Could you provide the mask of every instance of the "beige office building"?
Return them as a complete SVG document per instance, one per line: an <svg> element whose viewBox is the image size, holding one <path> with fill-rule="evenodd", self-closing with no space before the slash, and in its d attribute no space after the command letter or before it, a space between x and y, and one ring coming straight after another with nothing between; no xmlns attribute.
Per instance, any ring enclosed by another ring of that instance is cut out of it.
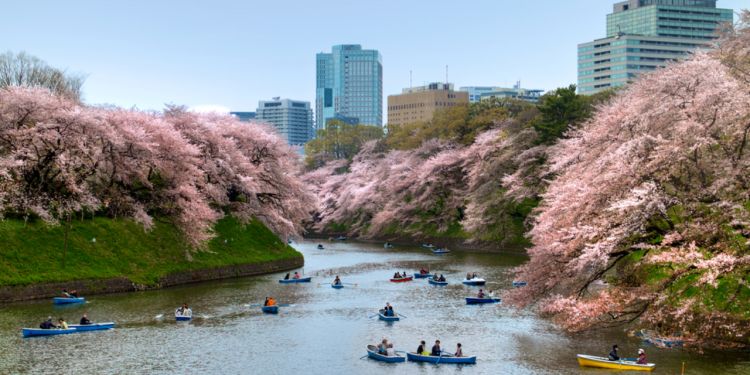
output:
<svg viewBox="0 0 750 375"><path fill-rule="evenodd" d="M428 85L419 87L404 89L401 94L388 96L388 125L401 125L411 123L432 120L435 110L461 105L468 105L469 101L468 92L453 91L453 84L443 83L432 83Z"/></svg>

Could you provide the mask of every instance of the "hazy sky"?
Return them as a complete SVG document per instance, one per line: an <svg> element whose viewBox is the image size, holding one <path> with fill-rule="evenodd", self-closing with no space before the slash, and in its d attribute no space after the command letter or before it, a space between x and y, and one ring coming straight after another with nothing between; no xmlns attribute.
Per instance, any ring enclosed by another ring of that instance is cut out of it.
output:
<svg viewBox="0 0 750 375"><path fill-rule="evenodd" d="M449 80L458 86L477 85L511 85L518 79L527 88L551 89L576 82L576 44L605 36L606 15L616 0L475 0L471 1L419 0L283 0L243 1L135 0L131 1L24 0L4 2L0 24L0 50L26 51L56 66L87 75L84 91L85 101L94 104L104 103L144 109L161 109L165 103L189 105L220 105L235 110L255 110L258 101L278 96L315 102L315 53L329 50L333 44L357 44L382 52L384 68L384 97L409 86L409 70L413 71L414 85L445 80L445 66L449 65ZM719 0L719 6L736 10L749 5L747 0Z"/></svg>

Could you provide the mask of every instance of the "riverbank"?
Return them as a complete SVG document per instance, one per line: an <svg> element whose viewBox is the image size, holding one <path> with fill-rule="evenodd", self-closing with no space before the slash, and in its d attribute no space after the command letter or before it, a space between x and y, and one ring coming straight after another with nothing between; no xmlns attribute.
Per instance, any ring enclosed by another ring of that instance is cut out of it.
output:
<svg viewBox="0 0 750 375"><path fill-rule="evenodd" d="M140 225L129 220L98 217L81 221L73 220L68 233L68 250L64 250L65 227L61 226L50 226L40 222L31 222L25 225L23 221L10 219L0 222L0 300L5 302L50 297L58 294L62 288L76 289L83 295L89 295L161 288L188 283L277 272L301 267L304 263L302 255L289 246L257 220L244 225L230 216L218 222L214 229L216 235L207 245L204 251L191 254L179 231L170 222L158 221L150 231L144 231Z"/></svg>

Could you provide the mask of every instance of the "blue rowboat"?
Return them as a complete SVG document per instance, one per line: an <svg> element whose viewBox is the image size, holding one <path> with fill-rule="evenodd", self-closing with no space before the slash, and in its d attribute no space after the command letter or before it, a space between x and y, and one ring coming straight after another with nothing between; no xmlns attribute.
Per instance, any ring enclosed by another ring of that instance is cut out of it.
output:
<svg viewBox="0 0 750 375"><path fill-rule="evenodd" d="M415 279L428 278L432 277L433 275L429 273L424 274L420 273L414 273L414 277Z"/></svg>
<svg viewBox="0 0 750 375"><path fill-rule="evenodd" d="M525 281L513 281L512 284L512 286L518 288L518 287L522 287L527 286L527 282Z"/></svg>
<svg viewBox="0 0 750 375"><path fill-rule="evenodd" d="M73 328L80 332L90 331L103 330L107 330L115 327L115 322L104 322L102 323L94 323L85 325L75 324L69 325L69 328Z"/></svg>
<svg viewBox="0 0 750 375"><path fill-rule="evenodd" d="M447 286L448 284L448 282L446 281L437 281L433 279L430 279L428 280L429 284L439 286Z"/></svg>
<svg viewBox="0 0 750 375"><path fill-rule="evenodd" d="M83 297L54 297L53 300L53 304L57 305L70 304L81 303L85 303L85 298Z"/></svg>
<svg viewBox="0 0 750 375"><path fill-rule="evenodd" d="M379 353L377 347L373 345L368 345L367 347L368 357L380 361L390 363L401 363L406 361L405 357L397 355L393 356L389 356L385 355Z"/></svg>
<svg viewBox="0 0 750 375"><path fill-rule="evenodd" d="M380 320L390 322L399 321L400 319L398 315L394 313L394 316L388 316L384 315L384 310L382 309L380 310L379 311L379 318Z"/></svg>
<svg viewBox="0 0 750 375"><path fill-rule="evenodd" d="M421 355L414 353L407 353L407 357L409 361L414 362L423 362L439 364L447 363L450 364L476 364L476 356L466 357L456 357L451 354L444 354L440 356L427 356Z"/></svg>
<svg viewBox="0 0 750 375"><path fill-rule="evenodd" d="M501 298L479 298L467 297L466 300L466 304L470 305L473 304L486 304L497 303L501 302Z"/></svg>
<svg viewBox="0 0 750 375"><path fill-rule="evenodd" d="M340 289L344 288L344 285L342 284L331 284L331 287L335 289Z"/></svg>
<svg viewBox="0 0 750 375"><path fill-rule="evenodd" d="M432 253L438 255L440 255L450 253L450 250L446 249L444 249L438 248L440 249L436 249L432 250Z"/></svg>
<svg viewBox="0 0 750 375"><path fill-rule="evenodd" d="M262 306L262 312L268 314L278 314L279 311L279 307L277 306Z"/></svg>
<svg viewBox="0 0 750 375"><path fill-rule="evenodd" d="M462 282L463 284L473 286L479 286L487 284L485 279L478 278L474 278L472 279L464 279Z"/></svg>
<svg viewBox="0 0 750 375"><path fill-rule="evenodd" d="M76 333L78 331L74 328L69 328L67 329L57 329L55 328L51 329L31 328L22 328L22 333L23 337L49 336L56 335Z"/></svg>
<svg viewBox="0 0 750 375"><path fill-rule="evenodd" d="M279 283L285 284L296 283L306 283L311 282L311 277L305 277L307 278L291 279L285 279L279 280Z"/></svg>
<svg viewBox="0 0 750 375"><path fill-rule="evenodd" d="M178 321L189 321L193 318L190 316L175 315L175 320Z"/></svg>

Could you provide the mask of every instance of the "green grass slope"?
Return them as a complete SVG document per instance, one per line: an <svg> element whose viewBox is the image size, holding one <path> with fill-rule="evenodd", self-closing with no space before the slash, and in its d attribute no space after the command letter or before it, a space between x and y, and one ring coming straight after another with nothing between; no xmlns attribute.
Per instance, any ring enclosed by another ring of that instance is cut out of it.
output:
<svg viewBox="0 0 750 375"><path fill-rule="evenodd" d="M302 256L258 221L253 221L246 225L231 217L223 218L214 228L216 237L209 242L207 250L193 255L191 261L186 258L186 245L177 229L169 222L157 221L151 231L144 231L143 227L130 220L97 217L89 220L72 222L69 234L69 245L63 269L64 226L50 226L40 222L34 222L24 226L23 221L11 219L0 221L0 285L25 285L42 282L55 282L86 279L100 279L118 277L126 277L137 283L152 285L161 277L175 272L263 262Z"/></svg>

